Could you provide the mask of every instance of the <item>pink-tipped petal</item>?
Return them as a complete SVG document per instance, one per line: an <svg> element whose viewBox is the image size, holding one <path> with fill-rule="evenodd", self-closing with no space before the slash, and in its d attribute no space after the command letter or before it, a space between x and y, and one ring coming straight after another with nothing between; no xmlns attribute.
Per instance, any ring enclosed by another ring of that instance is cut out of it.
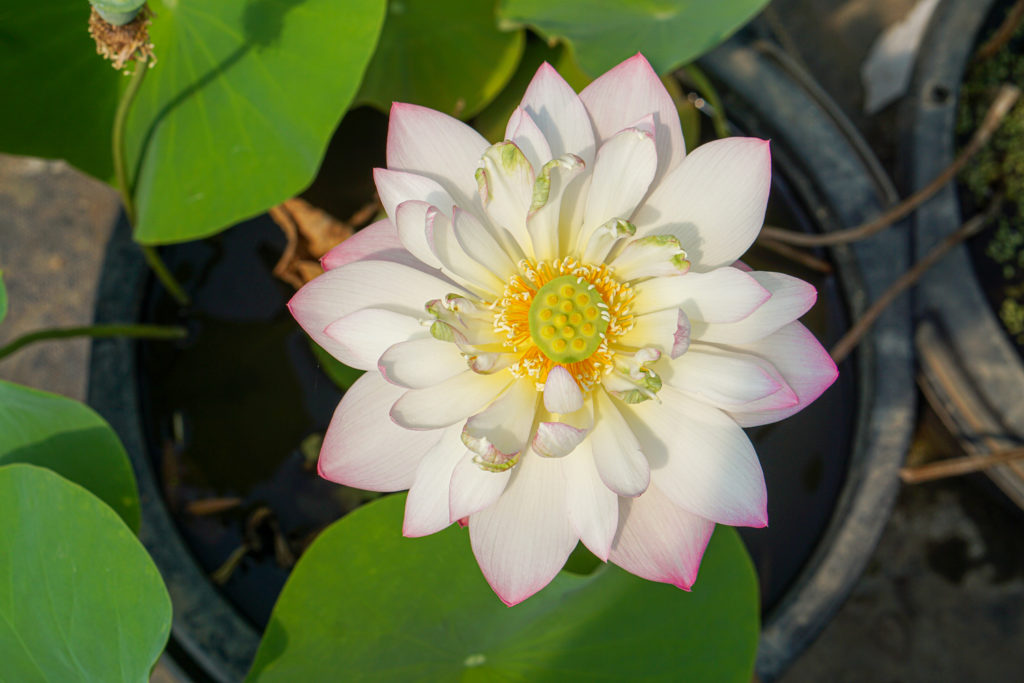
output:
<svg viewBox="0 0 1024 683"><path fill-rule="evenodd" d="M544 135L553 159L568 153L581 157L588 166L594 160L595 140L589 116L581 100L572 88L549 63L544 63L537 71L526 91L520 106L527 111L534 122Z"/></svg>
<svg viewBox="0 0 1024 683"><path fill-rule="evenodd" d="M396 425L388 418L388 409L405 391L388 383L375 373L369 372L360 377L347 391L335 412L326 434L320 455L318 470L322 477L344 485L375 491L395 491L407 489L412 485L419 462L427 451L437 443L441 436L439 431L411 432Z"/></svg>
<svg viewBox="0 0 1024 683"><path fill-rule="evenodd" d="M493 505L504 492L512 473L511 468L497 471L483 468L476 460L476 455L471 452L466 452L453 470L450 480L448 503L448 517L452 521L470 516Z"/></svg>
<svg viewBox="0 0 1024 683"><path fill-rule="evenodd" d="M819 397L838 378L838 370L828 353L809 330L797 322L793 322L755 343L736 347L763 358L775 367L796 394L798 402L788 406L775 408L763 406L745 406L729 412L741 426L748 427L772 423L795 414Z"/></svg>
<svg viewBox="0 0 1024 683"><path fill-rule="evenodd" d="M550 148L543 133L526 110L521 107L517 107L511 116L506 128L505 139L514 142L519 149L523 152L533 167L535 173L539 173L543 165L553 158Z"/></svg>
<svg viewBox="0 0 1024 683"><path fill-rule="evenodd" d="M598 150L584 212L583 230L580 234L581 244L585 244L592 231L609 220L615 218L628 219L646 193L654 176L657 165L657 156L653 134L653 119L647 117L608 139Z"/></svg>
<svg viewBox="0 0 1024 683"><path fill-rule="evenodd" d="M668 308L682 309L691 321L722 322L734 322L748 317L764 304L771 296L771 292L753 276L733 268L725 267L707 273L689 272L680 276L655 278L636 284L635 291L634 309L639 315Z"/></svg>
<svg viewBox="0 0 1024 683"><path fill-rule="evenodd" d="M411 104L395 103L390 112L387 146L387 165L389 169L415 173L434 180L445 189L458 205L465 209L479 206L474 175L480 158L489 144L478 132L455 118L427 108Z"/></svg>
<svg viewBox="0 0 1024 683"><path fill-rule="evenodd" d="M300 326L321 346L337 358L346 354L346 350L324 332L330 324L355 311L366 308L382 308L414 318L423 316L423 302L460 290L447 280L401 264L385 261L358 261L324 273L301 288L289 302L288 307Z"/></svg>
<svg viewBox="0 0 1024 683"><path fill-rule="evenodd" d="M395 402L390 411L391 418L399 425L411 430L436 429L450 425L465 419L491 402L513 379L508 373L500 372L491 375L481 374L468 370L441 383L427 388L407 391Z"/></svg>
<svg viewBox="0 0 1024 683"><path fill-rule="evenodd" d="M381 203L387 216L394 219L398 205L406 201L421 201L438 208L447 214L451 213L453 202L452 198L440 184L433 180L419 174L381 168L376 168L372 173Z"/></svg>
<svg viewBox="0 0 1024 683"><path fill-rule="evenodd" d="M461 440L461 426L455 425L444 430L438 443L425 454L418 467L406 501L403 529L403 535L409 537L419 537L435 533L451 524L449 513L449 490L452 473L466 452Z"/></svg>
<svg viewBox="0 0 1024 683"><path fill-rule="evenodd" d="M751 245L762 227L771 178L771 163L768 142L760 139L735 137L713 141L698 147L664 177L634 216L638 237L654 234L673 234L686 251L694 269L702 272L731 264Z"/></svg>
<svg viewBox="0 0 1024 683"><path fill-rule="evenodd" d="M655 125L655 140L657 144L658 168L656 180L680 162L686 153L678 112L672 99L648 62L641 54L637 54L596 79L579 94L587 110L599 141L604 141L643 116L653 113Z"/></svg>
<svg viewBox="0 0 1024 683"><path fill-rule="evenodd" d="M549 372L544 384L543 399L545 408L550 412L556 414L566 414L575 412L583 408L583 394L578 384L569 372L562 365L555 365Z"/></svg>
<svg viewBox="0 0 1024 683"><path fill-rule="evenodd" d="M539 422L532 443L533 449L542 456L549 457L562 457L574 451L577 446L587 437L588 430L561 422L550 422Z"/></svg>
<svg viewBox="0 0 1024 683"><path fill-rule="evenodd" d="M752 314L734 322L702 321L693 318L692 334L694 340L733 345L749 344L767 336L796 320L810 309L816 301L817 293L812 285L795 277L773 272L753 271L749 274L771 293L771 297Z"/></svg>
<svg viewBox="0 0 1024 683"><path fill-rule="evenodd" d="M528 450L513 473L506 489L494 504L470 517L469 528L472 549L486 579L499 598L507 605L514 605L526 599L547 585L563 566L578 540L568 520L564 459L544 458Z"/></svg>
<svg viewBox="0 0 1024 683"><path fill-rule="evenodd" d="M664 385L658 395L660 402L649 401L631 406L620 406L650 463L652 482L675 504L692 513L716 522L736 526L762 527L767 525L767 497L762 470L748 437L733 419L719 409L693 399L669 385Z"/></svg>
<svg viewBox="0 0 1024 683"><path fill-rule="evenodd" d="M595 391L595 427L590 441L596 467L603 482L608 488L619 496L632 497L641 495L649 486L651 477L650 467L646 458L641 451L639 442L612 400L602 388Z"/></svg>
<svg viewBox="0 0 1024 683"><path fill-rule="evenodd" d="M603 561L607 561L611 547L618 525L618 496L606 487L600 477L593 459L589 440L565 457L565 467L569 521L574 532L588 549Z"/></svg>
<svg viewBox="0 0 1024 683"><path fill-rule="evenodd" d="M335 342L335 357L343 363L356 369L369 370L377 367L378 360L387 349L395 344L426 335L427 331L416 318L381 308L365 308L347 315L332 323L324 329L325 334Z"/></svg>
<svg viewBox="0 0 1024 683"><path fill-rule="evenodd" d="M395 262L418 269L423 269L423 265L405 248L399 239L395 226L390 220L385 219L374 223L360 230L326 253L321 259L321 266L328 271L360 260L379 260Z"/></svg>
<svg viewBox="0 0 1024 683"><path fill-rule="evenodd" d="M655 486L651 486L640 498L619 498L619 530L609 557L610 561L630 572L645 579L668 583L688 591L696 580L701 560L714 529L714 523L677 506Z"/></svg>
<svg viewBox="0 0 1024 683"><path fill-rule="evenodd" d="M423 389L440 383L466 370L468 364L454 344L427 337L401 342L389 347L379 358L377 367L384 378L393 384L412 389Z"/></svg>

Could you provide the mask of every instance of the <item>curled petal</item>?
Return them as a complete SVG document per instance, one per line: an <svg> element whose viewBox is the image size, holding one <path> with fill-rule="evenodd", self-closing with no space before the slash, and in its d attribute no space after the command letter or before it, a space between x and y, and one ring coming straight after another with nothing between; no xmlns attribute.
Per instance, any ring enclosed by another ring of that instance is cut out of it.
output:
<svg viewBox="0 0 1024 683"><path fill-rule="evenodd" d="M481 161L482 167L476 171L478 187L485 210L495 225L508 231L519 247L530 253L530 245L526 227L527 214L530 209L534 190L535 173L529 160L513 142L506 141L490 146L484 154Z"/></svg>
<svg viewBox="0 0 1024 683"><path fill-rule="evenodd" d="M411 432L396 425L387 416L388 408L404 391L384 381L378 374L370 372L363 375L348 389L336 410L326 433L318 464L318 472L324 478L344 485L375 491L395 491L410 488L421 458L442 438L439 431Z"/></svg>
<svg viewBox="0 0 1024 683"><path fill-rule="evenodd" d="M394 344L387 349L379 358L377 366L380 373L390 383L412 389L423 389L440 383L466 370L467 362L452 343L439 341L433 337L424 337Z"/></svg>
<svg viewBox="0 0 1024 683"><path fill-rule="evenodd" d="M452 198L440 184L430 178L414 173L381 168L376 168L372 173L381 203L387 216L394 219L399 205L406 201L421 201L437 207L450 216L453 204Z"/></svg>
<svg viewBox="0 0 1024 683"><path fill-rule="evenodd" d="M594 425L593 403L586 403L581 409L573 413L556 416L542 414L532 441L532 446L535 452L547 457L562 457L572 452L586 437Z"/></svg>
<svg viewBox="0 0 1024 683"><path fill-rule="evenodd" d="M518 106L513 112L506 127L505 139L513 142L526 156L533 167L535 173L539 173L541 169L553 156L543 133L526 110Z"/></svg>
<svg viewBox="0 0 1024 683"><path fill-rule="evenodd" d="M426 201L414 200L408 200L398 204L393 215L393 221L397 229L398 238L404 248L421 262L433 268L441 269L443 265L434 252L427 231L427 219L430 211L438 209Z"/></svg>
<svg viewBox="0 0 1024 683"><path fill-rule="evenodd" d="M472 549L488 583L505 604L514 605L526 599L547 585L563 566L579 539L569 524L563 459L543 458L527 450L520 464L514 469L507 487L495 503L470 517L469 528Z"/></svg>
<svg viewBox="0 0 1024 683"><path fill-rule="evenodd" d="M689 270L690 264L686 259L686 253L673 235L650 235L630 242L612 262L617 278L626 281L643 278L683 275Z"/></svg>
<svg viewBox="0 0 1024 683"><path fill-rule="evenodd" d="M657 312L643 314L635 317L633 327L625 334L618 338L617 343L623 346L638 349L648 347L654 347L663 352L668 353L674 349L676 342L676 337L680 327L680 315L686 316L680 309L666 308Z"/></svg>

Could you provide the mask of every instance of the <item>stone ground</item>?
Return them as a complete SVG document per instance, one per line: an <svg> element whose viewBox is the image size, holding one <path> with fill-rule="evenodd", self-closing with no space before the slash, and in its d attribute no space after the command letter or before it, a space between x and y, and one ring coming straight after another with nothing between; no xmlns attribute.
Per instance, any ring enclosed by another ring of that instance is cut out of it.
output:
<svg viewBox="0 0 1024 683"><path fill-rule="evenodd" d="M1024 664L1024 516L973 480L958 480L905 488L869 567L838 615L782 679L786 683L829 681L933 682L938 681L1019 681ZM10 297L10 317L0 328L0 344L28 331L51 326L89 323L103 250L119 203L114 191L60 163L0 156L0 264ZM895 131L893 110L868 118L860 113L862 93L856 71L881 28L904 17L913 0L775 0L771 7L804 62L870 140L884 163L891 165ZM84 400L88 345L83 341L41 343L0 362L0 377ZM159 668L153 680L174 681L175 676Z"/></svg>

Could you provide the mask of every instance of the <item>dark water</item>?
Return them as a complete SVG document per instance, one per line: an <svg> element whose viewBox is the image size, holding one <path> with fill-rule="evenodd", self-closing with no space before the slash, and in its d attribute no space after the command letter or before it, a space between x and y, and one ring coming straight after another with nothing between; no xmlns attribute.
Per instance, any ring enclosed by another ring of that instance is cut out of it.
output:
<svg viewBox="0 0 1024 683"><path fill-rule="evenodd" d="M314 460L318 442L341 395L318 367L304 335L284 307L292 289L272 277L271 270L286 242L278 228L265 217L235 227L209 240L164 248L161 253L192 295L193 305L182 313L157 286L149 286L144 313L147 322L186 324L192 333L183 343L142 344L139 388L152 458L179 528L203 570L224 579L222 591L256 627L263 628L292 563L320 529L365 500L367 494L323 481L316 476ZM852 368L847 362L836 384L808 410L779 424L750 430L766 473L771 527L741 532L758 567L766 610L778 600L812 551L827 524L847 467L854 421L855 391ZM824 277L756 249L745 259L755 268L788 272L813 282L819 288L819 302L804 320L827 346L845 331L847 316L834 276ZM767 220L772 224L809 228L809 223L783 179L777 175Z"/></svg>

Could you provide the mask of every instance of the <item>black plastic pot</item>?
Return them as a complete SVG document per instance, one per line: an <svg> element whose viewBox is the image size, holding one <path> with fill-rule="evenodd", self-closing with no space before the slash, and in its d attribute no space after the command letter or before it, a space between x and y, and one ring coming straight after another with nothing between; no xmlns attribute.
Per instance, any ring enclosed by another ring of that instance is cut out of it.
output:
<svg viewBox="0 0 1024 683"><path fill-rule="evenodd" d="M941 412L952 421L952 431L969 439L968 449L979 452L1024 444L1024 363L992 308L977 277L968 247L960 244L918 284L914 311L920 319L916 341L925 388ZM906 183L910 192L921 188L953 161L956 154L956 123L961 81L982 29L996 2L992 0L965 2L943 0L934 13L918 55L911 90L901 113L907 149ZM965 221L955 184L951 183L914 213L914 250L918 258ZM1024 465L1016 463L988 469L986 473L1006 495L1024 509Z"/></svg>
<svg viewBox="0 0 1024 683"><path fill-rule="evenodd" d="M778 426L762 428L753 434L768 478L771 529L743 532L761 572L765 607L764 626L757 667L762 680L774 679L823 627L862 571L887 520L897 487L896 473L909 439L914 411L907 306L898 303L881 318L873 333L841 369L841 379L814 407ZM143 503L142 539L163 573L175 605L171 653L199 679L237 680L244 676L258 643L258 613L231 600L230 586L219 590L209 581L210 561L191 541L196 536L166 502L166 474L156 466L166 456L154 431L159 431L165 378L177 371L163 367L164 355L124 340L97 340L93 346L89 401L119 432L134 462ZM772 138L777 180L773 192L785 206L786 219L799 229L832 230L853 225L876 214L894 195L853 130L813 88L800 80L770 47L735 39L702 60L702 65L722 89L729 118L743 133ZM830 304L817 310L815 322L829 343L907 266L907 242L895 231L831 253L837 274L821 284L821 297ZM161 295L122 224L109 245L96 316L98 322L141 318L160 321ZM252 224L234 228L209 246L185 245L164 250L170 264L194 264L184 280L208 278L209 251L224 251L249 239L265 240L266 226ZM263 284L262 298L247 290L239 301L261 299L264 307L279 305L271 285ZM253 289L254 284L221 279L225 287ZM776 268L795 268L789 264L765 263ZM316 399L330 405L336 396ZM268 315L263 309L245 315Z"/></svg>

